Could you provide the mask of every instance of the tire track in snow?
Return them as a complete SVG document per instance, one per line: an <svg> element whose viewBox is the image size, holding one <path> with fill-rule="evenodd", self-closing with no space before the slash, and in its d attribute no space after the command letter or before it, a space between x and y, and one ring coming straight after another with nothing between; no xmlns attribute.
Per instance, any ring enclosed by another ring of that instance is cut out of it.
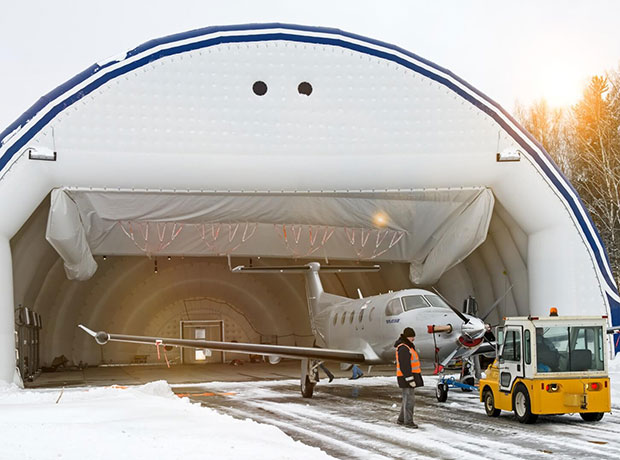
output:
<svg viewBox="0 0 620 460"><path fill-rule="evenodd" d="M488 456L495 458L539 458L552 451L554 458L620 458L620 446L615 440L620 433L620 421L617 416L606 414L603 422L591 424L558 416L539 418L539 423L532 425L520 425L511 414L492 419L487 417L476 393L450 392L449 403L440 404L435 400L434 387L426 387L416 393L416 420L421 426L420 431L405 429L394 424L400 404L400 394L391 379L366 379L358 384L339 379L332 384L318 386L315 398L308 400L300 397L298 382L254 382L250 385L242 384L216 384L220 390L235 390L238 394L233 398L200 400L205 405L238 417L249 417L257 421L277 426L292 437L310 445L316 446L339 458L410 458L414 456L442 458L477 458ZM591 442L608 442L602 446Z"/></svg>

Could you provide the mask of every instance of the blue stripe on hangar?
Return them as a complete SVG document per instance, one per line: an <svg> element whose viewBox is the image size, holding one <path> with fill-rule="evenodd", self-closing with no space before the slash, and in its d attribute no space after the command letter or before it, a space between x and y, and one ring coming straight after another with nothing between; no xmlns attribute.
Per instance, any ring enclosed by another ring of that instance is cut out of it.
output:
<svg viewBox="0 0 620 460"><path fill-rule="evenodd" d="M102 66L93 65L41 98L17 120L0 134L0 140L4 139L8 134L23 126L48 104L100 71L101 77L53 107L33 126L14 143L0 159L1 170L20 149L59 113L110 80L164 57L221 44L282 40L336 46L388 60L410 69L447 87L494 119L537 163L568 203L592 248L600 270L610 290L617 295L615 283L605 264L608 259L599 235L579 196L570 183L558 168L553 168L565 182L560 181L545 161L522 137L523 132L549 160L548 152L526 131L516 132L493 109L446 78L412 62L384 51L339 39L289 33L265 33L216 37L160 50L109 72L101 72L117 62L111 62ZM272 23L268 24L242 25L208 27L151 40L129 51L127 57L137 56L156 47L213 33L243 31L257 31L277 28L299 32L327 33L353 39L401 53L449 76L463 85L496 109L516 126L521 126L502 107L487 96L448 70L397 46L342 31L337 29ZM620 304L609 296L609 302L614 324L620 324ZM599 251L597 241L603 249Z"/></svg>

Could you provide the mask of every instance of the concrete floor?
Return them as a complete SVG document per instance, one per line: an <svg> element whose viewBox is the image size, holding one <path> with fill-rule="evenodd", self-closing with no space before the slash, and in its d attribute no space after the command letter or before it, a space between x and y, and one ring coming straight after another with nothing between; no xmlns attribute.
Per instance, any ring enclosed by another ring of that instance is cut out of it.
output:
<svg viewBox="0 0 620 460"><path fill-rule="evenodd" d="M47 372L41 373L31 382L25 382L26 388L47 388L77 386L103 386L115 384L122 385L137 385L159 380L165 380L172 384L211 382L236 382L269 380L298 379L300 375L300 360L282 360L279 364L273 365L266 363L254 363L246 362L242 365L234 366L229 364L173 365L169 368L164 365L140 365L101 367L89 367L83 370L75 369L61 369L54 372ZM393 365L382 365L372 367L371 375L395 375L395 369ZM327 363L327 367L338 378L351 376L351 371L341 371L338 363ZM363 372L368 375L368 366L362 366ZM326 381L325 375L321 372L321 379Z"/></svg>

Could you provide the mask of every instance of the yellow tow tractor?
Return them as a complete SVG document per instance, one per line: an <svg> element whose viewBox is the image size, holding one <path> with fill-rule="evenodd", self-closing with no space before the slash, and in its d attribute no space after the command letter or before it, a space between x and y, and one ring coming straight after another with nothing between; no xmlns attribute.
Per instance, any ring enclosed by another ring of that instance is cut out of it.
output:
<svg viewBox="0 0 620 460"><path fill-rule="evenodd" d="M577 413L586 421L600 421L605 412L611 412L610 383L608 375L607 328L607 317L559 317L553 308L550 317L518 317L506 318L503 326L496 328L497 352L495 361L488 367L485 378L479 381L480 399L484 404L488 416L497 418L502 410L513 411L518 421L522 423L534 423L539 415Z"/></svg>

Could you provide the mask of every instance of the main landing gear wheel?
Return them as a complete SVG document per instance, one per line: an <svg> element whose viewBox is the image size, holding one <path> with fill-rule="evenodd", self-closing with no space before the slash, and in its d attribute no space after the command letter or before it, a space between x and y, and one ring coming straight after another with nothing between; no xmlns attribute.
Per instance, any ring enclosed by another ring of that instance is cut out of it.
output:
<svg viewBox="0 0 620 460"><path fill-rule="evenodd" d="M466 375L468 376L463 377L461 381L461 383L466 384L471 386L475 386L475 380L474 376L470 375ZM467 388L462 388L460 389L464 392L471 392L474 390Z"/></svg>
<svg viewBox="0 0 620 460"><path fill-rule="evenodd" d="M529 394L527 390L523 385L519 385L516 389L513 396L513 407L515 416L520 423L531 424L536 422L538 415L531 412L531 404Z"/></svg>
<svg viewBox="0 0 620 460"><path fill-rule="evenodd" d="M436 397L439 402L444 402L447 400L448 394L448 387L447 383L439 383L436 388Z"/></svg>
<svg viewBox="0 0 620 460"><path fill-rule="evenodd" d="M487 388L483 392L483 400L485 408L486 414L490 417L498 417L502 410L495 408L494 401L494 396L492 390Z"/></svg>
<svg viewBox="0 0 620 460"><path fill-rule="evenodd" d="M580 413L581 418L585 421L590 422L594 422L599 421L603 418L604 414L604 413L600 412L598 413Z"/></svg>
<svg viewBox="0 0 620 460"><path fill-rule="evenodd" d="M309 375L308 377L306 374L305 379L302 380L301 385L301 392L303 397L306 398L312 398L313 394L314 386L315 388L316 383L310 381Z"/></svg>

